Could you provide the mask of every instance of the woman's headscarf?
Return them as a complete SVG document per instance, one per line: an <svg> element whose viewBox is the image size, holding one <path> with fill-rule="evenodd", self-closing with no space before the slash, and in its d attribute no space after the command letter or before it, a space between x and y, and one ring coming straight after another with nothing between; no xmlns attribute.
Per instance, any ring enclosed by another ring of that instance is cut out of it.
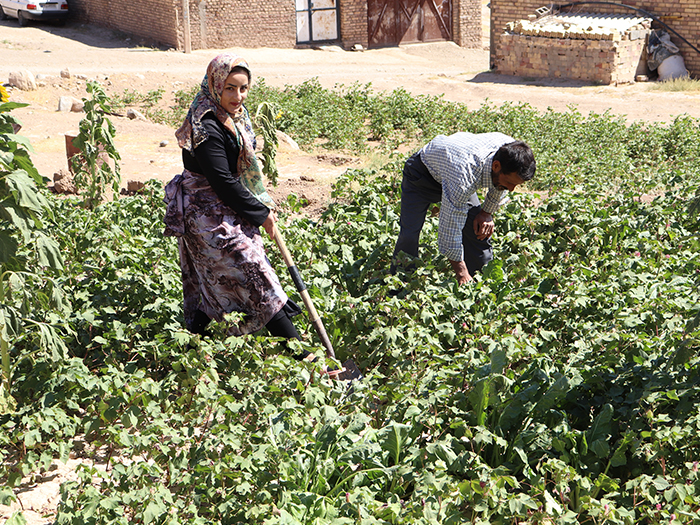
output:
<svg viewBox="0 0 700 525"><path fill-rule="evenodd" d="M264 204L271 208L275 206L274 202L265 190L262 181L262 171L260 163L255 155L255 137L249 115L245 107L236 115L230 115L221 105L221 97L227 77L236 66L246 70L251 79L250 67L242 57L227 52L217 56L209 63L206 74L200 86L200 90L193 101L183 123L175 133L179 146L193 154L196 147L209 137L201 120L209 112L213 113L226 129L236 137L240 146L240 153L237 162L238 173L245 186Z"/></svg>

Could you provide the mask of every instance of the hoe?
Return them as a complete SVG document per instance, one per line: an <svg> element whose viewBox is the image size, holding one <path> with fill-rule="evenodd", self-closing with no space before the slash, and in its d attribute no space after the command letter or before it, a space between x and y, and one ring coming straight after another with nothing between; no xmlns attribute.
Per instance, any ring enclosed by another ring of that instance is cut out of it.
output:
<svg viewBox="0 0 700 525"><path fill-rule="evenodd" d="M335 359L335 353L333 347L322 322L314 306L304 282L295 264L283 238L276 224L274 227L274 239L280 251L294 283L303 300L311 321L326 351L326 355L330 358ZM348 359L343 363L341 371L329 371L329 375L334 378L340 380L352 380L362 378L362 373L352 359Z"/></svg>

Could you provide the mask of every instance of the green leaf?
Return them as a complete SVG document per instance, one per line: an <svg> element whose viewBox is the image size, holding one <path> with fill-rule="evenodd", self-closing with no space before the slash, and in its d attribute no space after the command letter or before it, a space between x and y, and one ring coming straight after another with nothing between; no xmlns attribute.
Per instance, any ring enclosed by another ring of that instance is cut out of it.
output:
<svg viewBox="0 0 700 525"><path fill-rule="evenodd" d="M599 458L605 458L609 455L610 451L610 447L607 441L603 439L597 439L590 444L590 450Z"/></svg>
<svg viewBox="0 0 700 525"><path fill-rule="evenodd" d="M545 413L557 405L568 393L571 389L569 378L562 375L549 387L543 396L538 402L536 406L536 410L541 413Z"/></svg>
<svg viewBox="0 0 700 525"><path fill-rule="evenodd" d="M18 244L14 237L8 233L4 231L0 231L0 265L8 263L15 255L18 247Z"/></svg>
<svg viewBox="0 0 700 525"><path fill-rule="evenodd" d="M13 226L19 230L25 243L30 242L32 231L42 225L36 216L29 211L20 207L14 203L9 198L0 202L0 218L4 218L10 222Z"/></svg>
<svg viewBox="0 0 700 525"><path fill-rule="evenodd" d="M4 487L0 487L0 505L9 506L12 502L16 501L16 497L12 489L6 486L2 486Z"/></svg>
<svg viewBox="0 0 700 525"><path fill-rule="evenodd" d="M545 505L545 509L548 514L554 514L558 515L562 513L562 507L560 503L555 500L548 490L544 490Z"/></svg>
<svg viewBox="0 0 700 525"><path fill-rule="evenodd" d="M59 246L56 240L49 237L40 232L37 232L35 241L36 243L35 247L40 265L57 270L63 269L63 261Z"/></svg>
<svg viewBox="0 0 700 525"><path fill-rule="evenodd" d="M14 156L13 153L4 151L3 152L0 148L0 162L4 165L6 170L9 171L12 165Z"/></svg>
<svg viewBox="0 0 700 525"><path fill-rule="evenodd" d="M539 508L538 503L534 499L529 496L525 494L517 494L516 496L509 499L508 501L508 505L511 512L519 516L524 516L528 510L535 510Z"/></svg>
<svg viewBox="0 0 700 525"><path fill-rule="evenodd" d="M409 439L410 425L392 422L380 430L379 435L381 447L384 451L388 452L394 465L399 465L403 450Z"/></svg>
<svg viewBox="0 0 700 525"><path fill-rule="evenodd" d="M150 501L143 512L143 521L144 525L149 525L149 524L159 520L160 516L167 512L165 505L161 502L155 503L157 502Z"/></svg>
<svg viewBox="0 0 700 525"><path fill-rule="evenodd" d="M604 404L602 411L595 418L591 427L586 432L587 436L587 440L591 449L593 448L593 442L600 440L606 440L611 431L610 422L611 424L612 416L614 411L612 405L608 404Z"/></svg>
<svg viewBox="0 0 700 525"><path fill-rule="evenodd" d="M671 487L671 485L664 477L658 476L653 480L653 484L656 489L661 492Z"/></svg>
<svg viewBox="0 0 700 525"><path fill-rule="evenodd" d="M45 210L49 210L49 204L45 197L39 193L34 180L28 174L25 170L15 170L4 178L9 190L13 194L16 204L20 207L34 212L39 215Z"/></svg>
<svg viewBox="0 0 700 525"><path fill-rule="evenodd" d="M507 365L507 355L505 350L498 348L492 351L491 356L491 374L501 375L503 371Z"/></svg>
<svg viewBox="0 0 700 525"><path fill-rule="evenodd" d="M27 522L22 513L23 512L16 512L6 521L5 521L4 525L25 525L28 523Z"/></svg>
<svg viewBox="0 0 700 525"><path fill-rule="evenodd" d="M21 145L28 150L34 152L30 142L28 138L17 134L12 133L10 134L5 134L5 136L9 140L16 143Z"/></svg>
<svg viewBox="0 0 700 525"><path fill-rule="evenodd" d="M129 428L137 426L139 422L139 418L141 415L141 409L137 406L132 405L124 412L122 416L121 421L125 428Z"/></svg>
<svg viewBox="0 0 700 525"><path fill-rule="evenodd" d="M26 150L19 149L14 152L13 162L16 167L25 171L30 175L37 184L42 184L44 179L41 176L34 165L29 154Z"/></svg>
<svg viewBox="0 0 700 525"><path fill-rule="evenodd" d="M330 448L335 441L337 437L337 429L333 426L328 424L324 424L317 434L316 439L318 444L322 445L326 449Z"/></svg>
<svg viewBox="0 0 700 525"><path fill-rule="evenodd" d="M500 260L496 260L494 259L485 266L482 270L485 278L493 280L497 283L501 283L505 279L505 275L503 269L503 262Z"/></svg>
<svg viewBox="0 0 700 525"><path fill-rule="evenodd" d="M0 103L0 113L8 112L14 109L18 109L20 108L29 106L29 104L27 103L11 102Z"/></svg>

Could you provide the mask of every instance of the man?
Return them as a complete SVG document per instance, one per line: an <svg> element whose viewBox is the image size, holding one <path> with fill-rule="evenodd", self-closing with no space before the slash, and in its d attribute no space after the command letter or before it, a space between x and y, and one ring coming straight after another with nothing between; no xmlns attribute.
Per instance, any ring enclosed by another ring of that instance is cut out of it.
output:
<svg viewBox="0 0 700 525"><path fill-rule="evenodd" d="M475 273L493 258L490 238L494 230L493 214L498 210L505 191L512 191L519 185L533 178L536 167L534 156L528 145L501 133L476 134L461 132L449 136L439 135L406 161L403 173L400 224L400 231L393 257L392 274L395 270L398 256L402 252L417 258L420 234L428 208L433 203L441 202L438 232L438 250L449 259L459 284L471 281ZM487 188L487 194L482 207L476 194L477 188Z"/></svg>

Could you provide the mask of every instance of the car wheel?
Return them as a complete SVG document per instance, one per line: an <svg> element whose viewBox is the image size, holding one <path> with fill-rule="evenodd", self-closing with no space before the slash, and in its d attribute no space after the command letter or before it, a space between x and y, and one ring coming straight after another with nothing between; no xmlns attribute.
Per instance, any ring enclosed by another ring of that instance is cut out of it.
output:
<svg viewBox="0 0 700 525"><path fill-rule="evenodd" d="M28 25L28 20L24 14L23 12L18 10L17 14L18 18L18 22L20 27L24 27Z"/></svg>
<svg viewBox="0 0 700 525"><path fill-rule="evenodd" d="M3 8L1 6L0 9L0 20L5 20L9 18L4 12Z"/></svg>

